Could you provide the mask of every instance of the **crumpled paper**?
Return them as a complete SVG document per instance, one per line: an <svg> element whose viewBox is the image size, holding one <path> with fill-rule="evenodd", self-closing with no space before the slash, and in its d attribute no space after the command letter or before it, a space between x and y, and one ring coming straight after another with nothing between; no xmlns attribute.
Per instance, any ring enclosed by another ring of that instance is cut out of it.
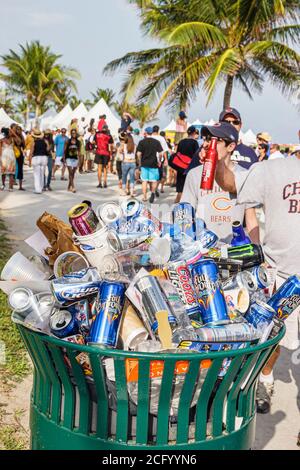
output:
<svg viewBox="0 0 300 470"><path fill-rule="evenodd" d="M46 212L37 220L37 225L38 227L49 241L50 245L45 251L45 253L49 258L49 265L53 266L56 260L61 254L69 251L73 251L81 253L80 249L74 242L72 237L73 233L71 226L67 224L55 216Z"/></svg>

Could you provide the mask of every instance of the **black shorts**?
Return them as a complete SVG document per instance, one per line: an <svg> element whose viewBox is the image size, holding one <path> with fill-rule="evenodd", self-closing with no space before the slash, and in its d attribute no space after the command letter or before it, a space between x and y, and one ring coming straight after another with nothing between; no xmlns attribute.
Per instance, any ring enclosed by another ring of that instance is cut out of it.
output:
<svg viewBox="0 0 300 470"><path fill-rule="evenodd" d="M178 193L182 193L183 191L186 178L186 175L185 175L178 173L177 174L176 191Z"/></svg>
<svg viewBox="0 0 300 470"><path fill-rule="evenodd" d="M122 161L116 161L116 168L118 175L119 182L121 179L122 181Z"/></svg>
<svg viewBox="0 0 300 470"><path fill-rule="evenodd" d="M110 157L106 155L102 155L96 154L95 157L94 163L98 165L103 165L105 167L107 166L110 160Z"/></svg>

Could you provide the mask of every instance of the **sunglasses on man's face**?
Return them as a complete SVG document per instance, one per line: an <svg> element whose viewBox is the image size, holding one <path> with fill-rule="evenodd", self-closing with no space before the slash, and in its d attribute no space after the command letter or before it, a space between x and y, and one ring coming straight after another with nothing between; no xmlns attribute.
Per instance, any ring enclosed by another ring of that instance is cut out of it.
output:
<svg viewBox="0 0 300 470"><path fill-rule="evenodd" d="M231 142L219 137L215 137L211 135L206 135L208 136L202 136L202 139L206 142L210 143L212 140L212 138L217 138L218 143L225 142L225 144L229 145Z"/></svg>
<svg viewBox="0 0 300 470"><path fill-rule="evenodd" d="M229 123L233 125L240 125L241 123L241 121L236 119L234 120L226 119L221 122L224 122Z"/></svg>

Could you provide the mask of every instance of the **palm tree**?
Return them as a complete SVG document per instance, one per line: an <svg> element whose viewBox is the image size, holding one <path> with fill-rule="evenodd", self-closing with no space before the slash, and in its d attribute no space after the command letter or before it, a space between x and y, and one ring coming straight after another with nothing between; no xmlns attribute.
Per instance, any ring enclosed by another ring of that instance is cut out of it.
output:
<svg viewBox="0 0 300 470"><path fill-rule="evenodd" d="M62 65L58 62L61 56L51 52L50 48L41 45L39 41L34 41L24 46L20 45L20 53L10 50L8 54L2 56L3 63L2 64L6 69L6 73L2 73L0 77L10 88L13 92L26 99L27 105L26 117L28 120L30 102L34 107L37 119L44 108L50 103L62 104L62 91L66 86L76 91L75 79L79 79L80 75L75 69L66 67Z"/></svg>
<svg viewBox="0 0 300 470"><path fill-rule="evenodd" d="M111 73L122 67L128 67L128 77L121 88L126 102L135 99L139 103L156 103L155 113L166 102L171 108L182 108L191 101L202 84L207 94L207 103L211 100L220 83L225 81L224 108L230 104L233 87L239 84L251 99L253 91L262 91L265 80L275 85L284 93L291 94L299 85L300 56L292 47L300 38L300 30L299 21L300 5L298 0L228 0L175 0L171 2L167 0L129 0L140 8L143 28L146 32L164 43L164 47L138 52L132 52L108 64L105 69L105 73Z"/></svg>
<svg viewBox="0 0 300 470"><path fill-rule="evenodd" d="M89 101L86 103L90 104L95 105L101 98L105 100L108 106L112 106L114 103L115 96L115 92L113 90L109 89L105 89L97 88L98 89L94 92L96 93L91 93L92 97L92 99L90 103Z"/></svg>

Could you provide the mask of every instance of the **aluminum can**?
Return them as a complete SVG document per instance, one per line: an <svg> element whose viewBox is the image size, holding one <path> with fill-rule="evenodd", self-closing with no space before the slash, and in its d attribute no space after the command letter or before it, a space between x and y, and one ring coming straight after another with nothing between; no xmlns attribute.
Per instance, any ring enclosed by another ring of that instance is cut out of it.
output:
<svg viewBox="0 0 300 470"><path fill-rule="evenodd" d="M194 242L196 239L195 212L195 211L192 205L188 203L180 203L175 205L172 213L173 219L173 223L180 227L180 232L190 237Z"/></svg>
<svg viewBox="0 0 300 470"><path fill-rule="evenodd" d="M175 288L185 308L186 312L189 316L200 315L201 312L199 304L197 300L192 281L190 272L186 264L182 260L177 262L169 263L167 269L168 276L172 284Z"/></svg>
<svg viewBox="0 0 300 470"><path fill-rule="evenodd" d="M97 208L97 214L100 219L107 225L114 223L121 218L122 218L123 213L120 205L116 203L105 203Z"/></svg>
<svg viewBox="0 0 300 470"><path fill-rule="evenodd" d="M51 281L51 290L56 300L62 305L68 305L77 301L90 297L90 296L98 294L101 286L101 282L99 275L96 276L94 271L98 271L93 269L89 269L78 273L72 273L72 275L67 276L60 278Z"/></svg>
<svg viewBox="0 0 300 470"><path fill-rule="evenodd" d="M224 291L241 288L246 288L249 292L253 292L257 290L258 286L256 279L256 278L251 272L247 271L243 271L221 283Z"/></svg>
<svg viewBox="0 0 300 470"><path fill-rule="evenodd" d="M277 291L271 298L268 302L268 305L275 309L276 313L276 317L284 321L299 307L300 303L300 276L294 275L289 278Z"/></svg>
<svg viewBox="0 0 300 470"><path fill-rule="evenodd" d="M10 294L8 300L11 308L17 312L23 314L21 315L25 317L31 313L33 309L33 302L34 298L32 290L25 288L15 288Z"/></svg>
<svg viewBox="0 0 300 470"><path fill-rule="evenodd" d="M89 235L96 232L99 228L99 220L91 207L84 203L82 203L72 208L68 213L69 220L75 234L79 236L84 236Z"/></svg>
<svg viewBox="0 0 300 470"><path fill-rule="evenodd" d="M217 235L213 232L207 229L203 229L201 233L198 234L197 241L199 241L204 249L206 249L213 248L219 240Z"/></svg>
<svg viewBox="0 0 300 470"><path fill-rule="evenodd" d="M212 137L210 146L207 152L206 158L204 162L203 169L201 184L201 189L211 191L213 188L215 178L215 174L218 157L217 146L218 140L216 137Z"/></svg>
<svg viewBox="0 0 300 470"><path fill-rule="evenodd" d="M260 338L253 326L248 323L244 322L245 323L234 323L214 328L202 327L196 329L196 332L200 341L213 342L219 342L226 341L224 342L239 341L250 341Z"/></svg>
<svg viewBox="0 0 300 470"><path fill-rule="evenodd" d="M265 260L263 251L261 245L250 244L241 246L233 247L228 247L228 257L235 260L241 260L243 263L243 269L245 270L263 264Z"/></svg>
<svg viewBox="0 0 300 470"><path fill-rule="evenodd" d="M204 325L217 325L229 322L229 319L226 302L224 296L223 290L219 278L218 268L215 262L211 260L201 260L194 265L189 266L194 287L201 311L201 317Z"/></svg>
<svg viewBox="0 0 300 470"><path fill-rule="evenodd" d="M151 328L154 333L157 333L158 327L158 322L156 318L156 313L163 311L168 311L168 318L171 328L177 326L177 321L171 310L171 309L160 287L158 280L153 276L146 276L137 280L135 285L138 290L142 295L142 301L145 313L147 317L147 326Z"/></svg>
<svg viewBox="0 0 300 470"><path fill-rule="evenodd" d="M65 338L71 336L77 335L79 331L78 324L76 320L75 315L73 315L67 310L55 310L53 314L51 315L50 320L50 327L51 333L59 338Z"/></svg>
<svg viewBox="0 0 300 470"><path fill-rule="evenodd" d="M79 329L82 333L86 333L89 331L90 327L89 323L90 313L90 307L89 303L87 299L85 299L72 305L68 307L68 311L73 315L74 315L78 324L79 328Z"/></svg>
<svg viewBox="0 0 300 470"><path fill-rule="evenodd" d="M267 304L258 300L251 305L249 310L245 317L248 323L252 325L256 328L263 324L269 325L272 321L276 314L275 310Z"/></svg>
<svg viewBox="0 0 300 470"><path fill-rule="evenodd" d="M178 349L187 349L191 351L211 353L211 352L215 352L230 351L240 349L246 347L245 343L237 342L212 342L192 341L186 340L188 341L182 341L178 347Z"/></svg>
<svg viewBox="0 0 300 470"><path fill-rule="evenodd" d="M126 288L125 284L108 282L104 281L101 286L99 302L99 309L96 317L91 326L90 335L88 339L88 343L108 348L116 348L118 340L124 304L125 304L125 294Z"/></svg>
<svg viewBox="0 0 300 470"><path fill-rule="evenodd" d="M126 219L134 219L142 225L148 224L151 229L153 226L153 232L151 233L155 233L160 236L162 232L162 222L152 214L152 212L141 202L134 198L129 198L123 202L121 206L123 214Z"/></svg>
<svg viewBox="0 0 300 470"><path fill-rule="evenodd" d="M266 267L262 265L253 268L249 271L255 279L257 284L258 289L265 289L270 286L271 281Z"/></svg>

